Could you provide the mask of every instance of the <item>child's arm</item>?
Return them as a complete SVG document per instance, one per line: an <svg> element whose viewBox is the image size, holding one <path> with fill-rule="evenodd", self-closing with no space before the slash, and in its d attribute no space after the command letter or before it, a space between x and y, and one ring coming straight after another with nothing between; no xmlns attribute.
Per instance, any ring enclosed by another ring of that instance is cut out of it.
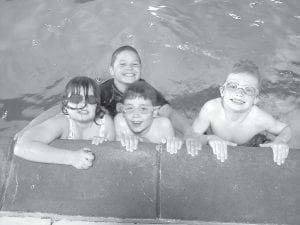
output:
<svg viewBox="0 0 300 225"><path fill-rule="evenodd" d="M154 124L156 131L155 130L156 135L159 135L159 140L156 142L162 142L160 143L166 144L166 151L170 153L171 154L176 154L179 149L181 149L182 145L182 140L176 137L175 136L175 132L173 128L172 124L169 119L170 118L163 117L159 117L154 120L155 126Z"/></svg>
<svg viewBox="0 0 300 225"><path fill-rule="evenodd" d="M78 169L86 169L90 167L94 159L94 155L90 150L85 148L80 150L74 151L63 149L53 147L48 144L54 140L60 138L63 134L66 125L68 128L68 121L65 120L59 115L33 127L28 129L23 135L17 142L14 150L14 154L18 156L27 160L36 162L49 163L71 165Z"/></svg>
<svg viewBox="0 0 300 225"><path fill-rule="evenodd" d="M55 105L46 111L42 113L35 118L25 127L22 130L15 134L14 138L15 140L21 137L22 137L23 133L30 128L42 123L43 122L48 119L52 117L53 117L61 112L61 106L59 105Z"/></svg>
<svg viewBox="0 0 300 225"><path fill-rule="evenodd" d="M101 144L106 141L111 141L115 139L115 130L114 123L110 115L106 114L105 114L103 118L103 122L100 133L98 136L94 136L92 140L92 144L97 145Z"/></svg>
<svg viewBox="0 0 300 225"><path fill-rule="evenodd" d="M263 118L265 120L266 126L266 130L271 133L277 135L275 139L272 142L259 145L262 147L271 147L273 151L273 161L279 165L283 164L288 155L289 151L288 141L289 142L291 138L291 129L288 125L284 123L274 119L271 115L265 114Z"/></svg>
<svg viewBox="0 0 300 225"><path fill-rule="evenodd" d="M118 113L114 118L114 122L116 138L117 141L120 141L122 146L125 147L126 151L132 152L137 149L139 138L135 135L133 133L129 128L125 119L122 113Z"/></svg>
<svg viewBox="0 0 300 225"><path fill-rule="evenodd" d="M175 129L179 131L185 135L187 134L188 135L192 132L192 128L189 121L184 117L181 115L174 109L168 104L166 104L159 108L159 116L166 117L168 117L171 121Z"/></svg>
<svg viewBox="0 0 300 225"><path fill-rule="evenodd" d="M209 145L212 149L214 154L216 155L217 159L223 162L228 158L227 147L228 145L235 146L236 146L236 144L222 139L219 137L215 135L203 135L206 130L210 127L212 120L218 115L215 115L215 111L219 111L214 109L218 106L216 105L216 100L212 100L208 102L204 104L204 105L201 109L198 116L195 120L193 124L193 127L194 131L200 135L200 139L203 144L205 143Z"/></svg>
<svg viewBox="0 0 300 225"><path fill-rule="evenodd" d="M194 133L189 121L184 117L181 115L174 109L168 104L166 104L161 107L160 106L159 112L158 114L163 117L168 117L171 121L175 129L183 133L188 153L192 153L192 155L195 155L202 147L201 142L199 142L197 138L194 138L198 135Z"/></svg>
<svg viewBox="0 0 300 225"><path fill-rule="evenodd" d="M105 116L104 114L104 124L106 132L105 136L105 140L106 139L110 141L111 141L115 139L115 128L113 120L110 116L106 114Z"/></svg>

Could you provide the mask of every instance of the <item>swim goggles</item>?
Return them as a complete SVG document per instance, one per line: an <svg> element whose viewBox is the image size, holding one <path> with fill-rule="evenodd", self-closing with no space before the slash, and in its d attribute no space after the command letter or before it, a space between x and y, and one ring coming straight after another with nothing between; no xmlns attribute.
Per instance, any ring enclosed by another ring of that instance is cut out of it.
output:
<svg viewBox="0 0 300 225"><path fill-rule="evenodd" d="M129 114L130 114L137 110L139 113L144 114L148 114L152 113L154 108L151 106L141 106L137 108L136 108L131 105L123 105L123 112Z"/></svg>
<svg viewBox="0 0 300 225"><path fill-rule="evenodd" d="M87 97L77 94L72 94L71 96L67 97L66 96L64 100L66 104L66 106L67 108L75 110L76 109L81 109L85 108L87 104L93 104L91 105L97 104L97 99L94 95L90 95L86 96ZM76 104L77 105L81 103L84 103L83 106L79 107L71 107L68 103Z"/></svg>
<svg viewBox="0 0 300 225"><path fill-rule="evenodd" d="M225 82L224 85L225 88L230 91L235 92L240 89L243 90L244 94L248 95L249 96L254 96L256 95L258 91L257 88L249 86L245 86L237 84L238 83L230 82Z"/></svg>

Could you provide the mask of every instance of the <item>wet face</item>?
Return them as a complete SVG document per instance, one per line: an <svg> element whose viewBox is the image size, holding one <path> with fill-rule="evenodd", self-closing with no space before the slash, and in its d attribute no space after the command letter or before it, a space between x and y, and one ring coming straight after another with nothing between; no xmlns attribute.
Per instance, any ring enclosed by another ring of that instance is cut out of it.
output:
<svg viewBox="0 0 300 225"><path fill-rule="evenodd" d="M139 58L136 54L136 53L132 51L126 50L127 51L123 51L118 54L114 63L110 68L110 72L113 77L114 75L115 81L115 83L118 87L118 84L123 85L127 85L131 84L140 79L141 75L141 66Z"/></svg>
<svg viewBox="0 0 300 225"><path fill-rule="evenodd" d="M253 105L257 103L258 99L258 82L257 78L251 75L243 73L233 73L229 74L225 83L220 89L221 95L223 98L224 107L228 107L230 109L234 111L246 111L250 109Z"/></svg>
<svg viewBox="0 0 300 225"><path fill-rule="evenodd" d="M85 96L84 89L82 86L79 91L79 93L73 94L69 93L67 97L67 102L68 102L66 106L67 113L69 114L70 118L76 121L83 122L89 122L94 120L96 114L96 110L97 104L96 99L94 95L92 87L89 88L87 97Z"/></svg>
<svg viewBox="0 0 300 225"><path fill-rule="evenodd" d="M142 98L143 97L136 97L138 98L131 99L127 99L124 101L123 108L123 114L130 129L135 133L140 133L138 134L145 132L150 128L153 121L154 112L154 108L152 104L151 100Z"/></svg>

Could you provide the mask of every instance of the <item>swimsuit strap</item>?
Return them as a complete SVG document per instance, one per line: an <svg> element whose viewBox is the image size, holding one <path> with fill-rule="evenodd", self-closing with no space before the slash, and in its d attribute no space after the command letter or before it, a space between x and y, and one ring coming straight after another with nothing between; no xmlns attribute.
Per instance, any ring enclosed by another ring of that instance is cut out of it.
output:
<svg viewBox="0 0 300 225"><path fill-rule="evenodd" d="M69 130L67 139L73 139L75 138L76 130L76 126L75 126L73 121L68 115L67 117L69 121Z"/></svg>

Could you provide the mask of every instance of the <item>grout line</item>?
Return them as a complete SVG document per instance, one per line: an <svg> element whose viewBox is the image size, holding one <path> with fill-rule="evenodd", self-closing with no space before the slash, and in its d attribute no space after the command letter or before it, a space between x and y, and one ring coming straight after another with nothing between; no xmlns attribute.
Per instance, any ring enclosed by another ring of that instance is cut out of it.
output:
<svg viewBox="0 0 300 225"><path fill-rule="evenodd" d="M4 204L6 191L9 181L9 177L12 165L12 163L14 152L14 147L16 143L17 139L16 141L13 137L11 143L10 141L9 150L7 156L7 161L5 167L4 177L4 181L0 191L0 210L2 210L3 204Z"/></svg>
<svg viewBox="0 0 300 225"><path fill-rule="evenodd" d="M161 159L162 149L163 145L161 144L156 146L157 154L156 152L157 166L157 174L156 191L156 218L159 219L161 218L161 195L160 191L161 179Z"/></svg>

